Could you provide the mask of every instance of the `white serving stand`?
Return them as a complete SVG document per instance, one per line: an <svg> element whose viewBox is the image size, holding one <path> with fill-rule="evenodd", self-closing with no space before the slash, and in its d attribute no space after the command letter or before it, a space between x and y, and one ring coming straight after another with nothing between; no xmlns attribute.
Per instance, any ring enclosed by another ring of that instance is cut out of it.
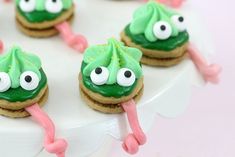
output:
<svg viewBox="0 0 235 157"><path fill-rule="evenodd" d="M108 142L110 135L118 140L123 140L129 129L125 114L115 115L102 114L91 109L81 100L78 85L78 75L83 55L76 52L65 45L59 36L48 39L34 39L26 36L19 32L15 25L14 8L13 4L4 4L0 2L0 37L4 42L7 50L14 44L19 45L26 51L36 53L42 60L44 70L47 74L49 81L50 92L49 99L44 109L54 121L57 129L57 137L63 137L67 139L69 144L69 148L66 154L69 157L87 157L101 148L107 148L101 145ZM190 95L190 91L192 84L202 84L203 82L201 78L197 73L191 61L188 58L178 65L170 68L154 68L143 65L145 90L142 98L138 105L138 111L140 122L145 132L151 128L157 114L170 118L178 116L184 112L189 101ZM130 20L133 12L142 3L135 1L120 1L98 0L79 0L77 3L76 17L73 26L74 30L87 36L91 45L96 44L105 43L108 38L113 37L119 38L119 33ZM42 157L49 156L54 156L43 152L43 141L44 133L42 128L30 118L20 119L13 119L0 117L0 156L5 157L34 157L38 156ZM202 52L207 55L211 52L211 47L208 43L207 32L201 28L201 22L191 6L188 4L180 10L185 16L188 22L189 31L191 35L191 39ZM107 155L103 154L99 156L105 157ZM98 155L92 155L97 157ZM110 146L110 144L105 145Z"/></svg>

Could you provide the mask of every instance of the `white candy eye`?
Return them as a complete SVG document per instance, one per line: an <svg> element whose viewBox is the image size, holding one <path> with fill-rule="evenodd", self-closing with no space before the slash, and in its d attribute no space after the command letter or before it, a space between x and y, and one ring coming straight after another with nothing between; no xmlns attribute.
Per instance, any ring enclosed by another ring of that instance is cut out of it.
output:
<svg viewBox="0 0 235 157"><path fill-rule="evenodd" d="M0 92L4 92L8 90L11 86L11 82L10 78L8 74L4 72L0 72Z"/></svg>
<svg viewBox="0 0 235 157"><path fill-rule="evenodd" d="M35 10L36 6L36 0L20 0L19 5L20 9L25 12L31 12Z"/></svg>
<svg viewBox="0 0 235 157"><path fill-rule="evenodd" d="M127 87L133 85L135 81L136 77L133 71L127 68L123 68L119 70L117 76L117 83L121 86Z"/></svg>
<svg viewBox="0 0 235 157"><path fill-rule="evenodd" d="M61 0L46 0L45 7L48 12L53 13L57 13L61 12L63 8L63 4Z"/></svg>
<svg viewBox="0 0 235 157"><path fill-rule="evenodd" d="M90 77L93 83L97 85L102 85L106 83L109 77L109 72L107 68L105 67L98 67L92 71Z"/></svg>
<svg viewBox="0 0 235 157"><path fill-rule="evenodd" d="M178 28L180 32L182 32L186 30L186 27L184 17L183 17L179 15L174 15L173 17L172 15L172 19L171 17L173 24L174 22L174 25Z"/></svg>
<svg viewBox="0 0 235 157"><path fill-rule="evenodd" d="M23 89L28 90L28 91L33 90L37 88L39 84L39 80L40 82L39 78L36 73L35 73L31 71L28 71L24 72L22 75L21 73L20 80L20 84Z"/></svg>
<svg viewBox="0 0 235 157"><path fill-rule="evenodd" d="M172 30L172 29L169 23L168 23L164 21L160 21L156 23L155 24L153 28L153 31L155 35L158 39L163 40L167 39L171 36Z"/></svg>

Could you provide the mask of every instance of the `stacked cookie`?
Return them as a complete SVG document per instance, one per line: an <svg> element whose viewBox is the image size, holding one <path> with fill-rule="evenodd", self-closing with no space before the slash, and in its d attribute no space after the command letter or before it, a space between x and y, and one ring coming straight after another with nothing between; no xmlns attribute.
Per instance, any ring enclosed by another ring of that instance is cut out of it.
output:
<svg viewBox="0 0 235 157"><path fill-rule="evenodd" d="M52 36L58 34L58 30L54 27L57 25L66 21L71 22L73 18L75 8L73 3L72 0L66 0L48 1L41 0L35 1L17 0L16 3L16 21L17 25L21 31L27 35L34 37L47 37Z"/></svg>

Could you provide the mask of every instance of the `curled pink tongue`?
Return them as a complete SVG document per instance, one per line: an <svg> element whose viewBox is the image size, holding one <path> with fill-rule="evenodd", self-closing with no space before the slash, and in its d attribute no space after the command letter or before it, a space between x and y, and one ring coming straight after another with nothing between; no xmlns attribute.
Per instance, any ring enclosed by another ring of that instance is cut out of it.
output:
<svg viewBox="0 0 235 157"><path fill-rule="evenodd" d="M184 1L185 0L171 0L171 6L175 8L177 8L181 7Z"/></svg>
<svg viewBox="0 0 235 157"><path fill-rule="evenodd" d="M62 23L57 25L56 28L60 33L62 37L67 44L74 49L79 51L80 52L84 52L84 50L88 47L88 43L86 38L82 35L79 34L77 35L73 33L68 22L64 22Z"/></svg>
<svg viewBox="0 0 235 157"><path fill-rule="evenodd" d="M169 5L175 8L177 8L181 7L183 3L185 0L156 0L156 1L166 5ZM143 1L147 2L150 0L145 0Z"/></svg>
<svg viewBox="0 0 235 157"><path fill-rule="evenodd" d="M26 111L30 113L30 114L45 130L45 137L44 146L46 150L50 153L53 153L57 155L57 157L63 157L65 156L65 152L67 148L67 142L63 139L59 139L55 140L55 128L53 123L46 113L41 110L38 104L35 104L24 109L26 110Z"/></svg>
<svg viewBox="0 0 235 157"><path fill-rule="evenodd" d="M190 57L196 66L199 71L202 75L205 81L210 82L215 84L219 83L219 74L220 74L222 70L221 66L217 65L218 64L213 64L209 65L205 59L191 43L188 48L188 52L190 56Z"/></svg>
<svg viewBox="0 0 235 157"><path fill-rule="evenodd" d="M139 146L145 144L147 139L146 138L146 137L140 126L138 119L136 107L135 101L133 99L131 100L121 104L122 107L127 114L128 120L131 128L133 132L134 133L131 133L126 137L122 146L125 151L130 154L135 154L138 152L139 148Z"/></svg>
<svg viewBox="0 0 235 157"><path fill-rule="evenodd" d="M0 39L0 54L3 53L4 45L2 41Z"/></svg>

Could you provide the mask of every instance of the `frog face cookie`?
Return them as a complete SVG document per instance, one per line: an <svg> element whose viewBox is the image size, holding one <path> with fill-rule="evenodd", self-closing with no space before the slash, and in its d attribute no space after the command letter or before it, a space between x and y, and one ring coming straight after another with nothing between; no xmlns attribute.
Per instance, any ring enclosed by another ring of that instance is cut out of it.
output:
<svg viewBox="0 0 235 157"><path fill-rule="evenodd" d="M47 37L52 36L58 33L57 29L55 27L56 25L66 21L71 21L74 13L74 8L73 1L71 0L16 0L16 20L20 30L24 33L30 36L35 37Z"/></svg>
<svg viewBox="0 0 235 157"><path fill-rule="evenodd" d="M133 16L133 19L129 25L128 24L121 34L122 41L123 41L129 46L138 48L142 50L143 54L142 63L150 65L161 66L169 66L174 65L180 62L185 56L188 44L189 39L189 35L187 31L183 16L176 12L159 3L152 1L148 2L148 3L136 10Z"/></svg>
<svg viewBox="0 0 235 157"><path fill-rule="evenodd" d="M56 154L57 157L61 157L65 156L65 152L67 148L67 144L66 140L62 139L55 139L55 127L53 122L45 112L40 108L46 101L48 97L48 91L47 78L41 66L41 62L39 58L35 55L24 52L20 47L13 47L9 52L1 56L0 57L0 115L12 118L21 118L25 117L30 116L44 128L45 132L44 142L43 145L48 152Z"/></svg>
<svg viewBox="0 0 235 157"><path fill-rule="evenodd" d="M126 47L122 43L117 41L114 39L109 39L108 44L104 45L92 46L87 49L85 53L84 59L82 64L80 76L79 80L80 82L81 91L86 99L89 100L88 103L91 107L102 112L111 113L118 113L123 112L122 108L117 104L124 102L133 98L137 100L140 96L143 88L143 80L142 69L139 62L141 58L142 54L138 49Z"/></svg>
<svg viewBox="0 0 235 157"><path fill-rule="evenodd" d="M47 78L41 66L41 62L39 58L35 55L26 53L18 47L13 47L9 52L0 57L0 114L6 116L17 118L29 116L29 115L25 110L25 108L33 104L38 103L41 105L43 105L47 99L48 93Z"/></svg>

